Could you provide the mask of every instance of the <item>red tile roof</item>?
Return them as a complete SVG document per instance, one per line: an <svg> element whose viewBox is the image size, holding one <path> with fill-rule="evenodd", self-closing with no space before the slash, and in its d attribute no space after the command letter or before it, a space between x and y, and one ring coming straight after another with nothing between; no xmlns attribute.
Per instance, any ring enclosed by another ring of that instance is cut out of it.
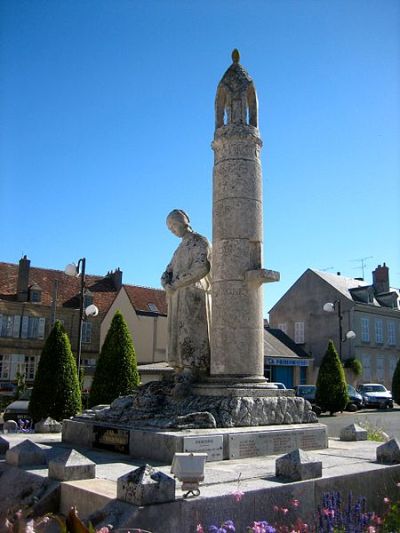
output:
<svg viewBox="0 0 400 533"><path fill-rule="evenodd" d="M54 282L58 279L57 306L79 308L80 278L68 277L63 271L34 267L30 267L29 274L29 286L36 284L42 289L42 296L41 303L45 305L51 305L54 291ZM93 297L93 302L99 309L101 313L106 313L118 293L110 276L100 276L86 275L86 285ZM147 304L152 303L156 305L161 314L166 314L166 307L165 294L163 290L128 285L124 285L132 304L136 311L151 311ZM0 262L0 300L16 301L18 270L18 264Z"/></svg>
<svg viewBox="0 0 400 533"><path fill-rule="evenodd" d="M149 303L155 305L159 312L158 314L167 315L167 304L164 290L130 285L123 285L133 306L137 312L155 312L149 307Z"/></svg>

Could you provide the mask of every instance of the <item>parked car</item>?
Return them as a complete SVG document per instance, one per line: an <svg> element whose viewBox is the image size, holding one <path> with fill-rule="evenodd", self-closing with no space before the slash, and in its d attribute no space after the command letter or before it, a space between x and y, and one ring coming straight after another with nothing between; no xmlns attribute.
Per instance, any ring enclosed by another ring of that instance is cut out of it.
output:
<svg viewBox="0 0 400 533"><path fill-rule="evenodd" d="M288 388L283 383L279 382L272 382L268 384L270 385L274 385L276 387L274 388L280 389L284 389Z"/></svg>
<svg viewBox="0 0 400 533"><path fill-rule="evenodd" d="M346 410L353 412L364 407L364 401L363 397L352 385L348 384L347 387L349 399L349 402L346 407Z"/></svg>
<svg viewBox="0 0 400 533"><path fill-rule="evenodd" d="M298 385L294 387L296 396L301 397L310 402L313 410L319 417L322 411L320 407L316 405L315 401L316 389L316 385Z"/></svg>
<svg viewBox="0 0 400 533"><path fill-rule="evenodd" d="M388 391L384 385L375 383L368 383L359 385L358 392L362 395L364 403L366 407L393 408L394 404L391 392L392 391Z"/></svg>
<svg viewBox="0 0 400 533"><path fill-rule="evenodd" d="M31 395L32 389L28 389L23 393L22 393L19 399L14 401L7 406L4 411L3 416L3 421L13 420L17 421L20 419L25 419L30 418L29 413L29 402Z"/></svg>
<svg viewBox="0 0 400 533"><path fill-rule="evenodd" d="M322 410L315 402L316 389L316 385L299 385L295 387L296 395L304 398L310 402L312 406L313 410L317 415L321 414ZM356 411L364 406L364 401L362 395L357 392L355 388L351 385L347 385L348 393L349 397L349 401L345 408L346 410L351 411Z"/></svg>

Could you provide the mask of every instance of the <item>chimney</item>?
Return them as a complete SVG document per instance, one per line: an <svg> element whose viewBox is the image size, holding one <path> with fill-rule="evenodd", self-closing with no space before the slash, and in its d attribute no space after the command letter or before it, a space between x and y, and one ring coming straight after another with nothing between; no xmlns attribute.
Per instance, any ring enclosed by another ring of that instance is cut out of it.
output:
<svg viewBox="0 0 400 533"><path fill-rule="evenodd" d="M383 265L379 265L372 273L373 283L374 290L376 294L386 293L390 291L389 282L389 269L384 262Z"/></svg>
<svg viewBox="0 0 400 533"><path fill-rule="evenodd" d="M17 282L17 301L24 302L28 301L29 272L30 270L30 261L25 254L19 261L18 275Z"/></svg>
<svg viewBox="0 0 400 533"><path fill-rule="evenodd" d="M119 266L115 271L111 271L109 274L109 275L111 278L114 286L117 291L122 287L122 277L123 273L120 269Z"/></svg>

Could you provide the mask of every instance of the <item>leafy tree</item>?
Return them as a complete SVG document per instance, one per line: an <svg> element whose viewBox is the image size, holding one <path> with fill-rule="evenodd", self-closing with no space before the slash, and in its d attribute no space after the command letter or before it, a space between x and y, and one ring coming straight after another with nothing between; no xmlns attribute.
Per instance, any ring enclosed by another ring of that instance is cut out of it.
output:
<svg viewBox="0 0 400 533"><path fill-rule="evenodd" d="M110 403L119 396L131 394L140 382L140 378L137 368L136 356L132 339L125 320L121 312L117 310L113 318L102 348L97 364L89 398L89 405L106 404Z"/></svg>
<svg viewBox="0 0 400 533"><path fill-rule="evenodd" d="M323 411L329 411L331 415L339 411L343 411L349 401L345 376L343 367L334 345L330 339L326 353L321 363L318 375L316 387L316 403Z"/></svg>
<svg viewBox="0 0 400 533"><path fill-rule="evenodd" d="M60 321L57 321L49 335L43 348L34 382L31 399L29 405L29 410L34 422L49 416L59 421L72 416L81 410L81 398L76 363L71 348L69 338Z"/></svg>
<svg viewBox="0 0 400 533"><path fill-rule="evenodd" d="M344 368L347 368L351 370L355 375L356 376L361 376L363 371L363 367L361 361L358 359L353 357L353 358L346 359L344 362Z"/></svg>
<svg viewBox="0 0 400 533"><path fill-rule="evenodd" d="M391 388L393 398L396 403L399 404L400 402L400 359L399 359L396 366L392 379L392 390Z"/></svg>

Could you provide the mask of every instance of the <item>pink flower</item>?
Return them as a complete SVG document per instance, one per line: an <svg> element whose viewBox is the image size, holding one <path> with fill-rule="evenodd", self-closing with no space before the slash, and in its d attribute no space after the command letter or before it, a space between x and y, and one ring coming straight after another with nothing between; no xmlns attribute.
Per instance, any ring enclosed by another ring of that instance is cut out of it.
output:
<svg viewBox="0 0 400 533"><path fill-rule="evenodd" d="M296 508L299 507L300 503L298 499L293 499L291 500L290 501L291 505Z"/></svg>
<svg viewBox="0 0 400 533"><path fill-rule="evenodd" d="M204 530L201 524L199 524L201 523L197 524L196 533L204 533Z"/></svg>
<svg viewBox="0 0 400 533"><path fill-rule="evenodd" d="M235 490L231 492L231 493L233 497L236 502L240 502L243 496L244 496L244 492L238 489Z"/></svg>
<svg viewBox="0 0 400 533"><path fill-rule="evenodd" d="M102 527L98 530L96 530L96 533L110 533L110 531L108 527L104 526L105 527Z"/></svg>
<svg viewBox="0 0 400 533"><path fill-rule="evenodd" d="M400 488L400 483L399 481L396 485L396 486Z"/></svg>
<svg viewBox="0 0 400 533"><path fill-rule="evenodd" d="M367 530L367 533L376 533L376 530L374 526L369 526Z"/></svg>
<svg viewBox="0 0 400 533"><path fill-rule="evenodd" d="M289 509L287 508L281 508L281 512L285 515L289 512Z"/></svg>
<svg viewBox="0 0 400 533"><path fill-rule="evenodd" d="M387 497L386 496L383 500L385 504L386 503L387 504L391 502L391 500Z"/></svg>
<svg viewBox="0 0 400 533"><path fill-rule="evenodd" d="M278 512L279 511L279 507L276 505L274 505L273 508L274 512Z"/></svg>

